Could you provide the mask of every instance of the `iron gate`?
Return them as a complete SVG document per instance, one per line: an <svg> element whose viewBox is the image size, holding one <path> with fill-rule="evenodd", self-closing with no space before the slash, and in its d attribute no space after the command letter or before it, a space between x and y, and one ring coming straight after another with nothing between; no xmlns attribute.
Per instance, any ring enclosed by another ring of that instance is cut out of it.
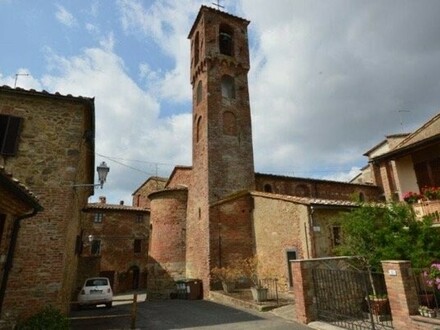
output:
<svg viewBox="0 0 440 330"><path fill-rule="evenodd" d="M344 270L322 269L314 269L312 272L318 319L347 329L357 329L361 330L366 329L393 329L392 320L388 300L386 296L386 289L383 274L372 273Z"/></svg>

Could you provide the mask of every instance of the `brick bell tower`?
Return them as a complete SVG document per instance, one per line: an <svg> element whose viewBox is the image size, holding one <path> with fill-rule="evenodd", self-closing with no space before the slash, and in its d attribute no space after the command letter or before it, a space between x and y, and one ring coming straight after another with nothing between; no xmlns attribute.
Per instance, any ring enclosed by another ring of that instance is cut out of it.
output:
<svg viewBox="0 0 440 330"><path fill-rule="evenodd" d="M191 58L190 77L193 94L193 164L191 188L188 195L187 236L187 277L207 279L209 272L209 226L210 220L209 205L237 191L251 190L255 188L251 119L247 75L250 67L247 28L249 21L209 7L202 6L188 36L191 42Z"/></svg>

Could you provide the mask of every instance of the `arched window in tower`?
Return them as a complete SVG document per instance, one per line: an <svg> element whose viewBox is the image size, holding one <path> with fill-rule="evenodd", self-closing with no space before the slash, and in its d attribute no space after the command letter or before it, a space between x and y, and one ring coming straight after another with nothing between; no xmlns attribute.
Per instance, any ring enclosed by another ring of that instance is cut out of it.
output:
<svg viewBox="0 0 440 330"><path fill-rule="evenodd" d="M237 134L237 122L235 114L229 111L225 111L223 114L223 134L227 135L236 136Z"/></svg>
<svg viewBox="0 0 440 330"><path fill-rule="evenodd" d="M222 24L221 26L220 24L219 35L219 48L220 54L228 55L229 56L233 56L233 30L230 26Z"/></svg>
<svg viewBox="0 0 440 330"><path fill-rule="evenodd" d="M198 64L199 60L199 32L197 32L194 41L194 66L196 66Z"/></svg>
<svg viewBox="0 0 440 330"><path fill-rule="evenodd" d="M203 96L202 85L202 81L199 81L197 85L196 96L196 104L198 105L202 100Z"/></svg>
<svg viewBox="0 0 440 330"><path fill-rule="evenodd" d="M196 130L196 142L199 142L201 135L201 121L202 117L201 116L197 119Z"/></svg>
<svg viewBox="0 0 440 330"><path fill-rule="evenodd" d="M223 75L221 79L221 87L222 97L230 99L235 99L235 83L234 78L228 75Z"/></svg>

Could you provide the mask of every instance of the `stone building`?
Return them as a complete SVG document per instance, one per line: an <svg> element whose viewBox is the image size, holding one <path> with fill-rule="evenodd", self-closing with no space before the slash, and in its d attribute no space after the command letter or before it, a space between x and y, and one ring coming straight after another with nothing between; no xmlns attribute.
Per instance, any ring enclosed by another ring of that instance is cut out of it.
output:
<svg viewBox="0 0 440 330"><path fill-rule="evenodd" d="M382 188L384 192L384 198L388 201L402 201L406 192L421 193L425 187L440 187L440 114L437 114L426 122L420 127L410 134L401 134L389 135L381 142L369 150L364 155L368 157L368 164L360 174L364 181L369 177L371 183Z"/></svg>
<svg viewBox="0 0 440 330"><path fill-rule="evenodd" d="M121 204L106 204L106 197L100 197L100 203L89 203L83 210L86 215L82 218L81 235L83 244L78 269L77 288L81 287L86 277L99 276L109 277L114 293L145 288L147 275L146 270L148 251L149 225L149 210L142 207L129 206Z"/></svg>
<svg viewBox="0 0 440 330"><path fill-rule="evenodd" d="M377 186L263 174L254 172L251 120L247 75L250 67L247 28L249 21L209 7L202 6L190 31L191 53L190 76L193 100L192 166L176 166L163 189L151 193L147 196L150 201L150 244L148 264L148 290L150 294L166 297L175 289L174 281L183 278L196 278L202 281L204 294L208 295L212 287L210 272L213 267L226 265L238 257L257 256L260 265L259 273L278 277L285 284L282 289L289 290L292 280L288 265L289 260L299 258L312 258L331 255L333 247L339 243L340 234L337 220L339 213L356 206L353 200L369 201L377 199L382 193Z"/></svg>
<svg viewBox="0 0 440 330"><path fill-rule="evenodd" d="M38 312L42 307L52 304L67 313L75 287L78 252L77 238L80 229L81 209L86 206L88 197L93 194L93 187L73 187L74 184L83 184L92 183L94 179L94 99L56 94L3 86L0 90L0 166L17 178L39 197L39 203L44 209L31 218L22 221L17 236L17 243L4 296L2 310L24 318Z"/></svg>
<svg viewBox="0 0 440 330"><path fill-rule="evenodd" d="M38 199L27 187L20 183L18 179L14 178L11 174L6 172L3 166L0 166L0 257L0 263L1 267L0 278L0 316L1 314L5 292L8 283L9 275L13 262L20 227L22 222L35 216L37 213L42 211L42 207L39 203Z"/></svg>

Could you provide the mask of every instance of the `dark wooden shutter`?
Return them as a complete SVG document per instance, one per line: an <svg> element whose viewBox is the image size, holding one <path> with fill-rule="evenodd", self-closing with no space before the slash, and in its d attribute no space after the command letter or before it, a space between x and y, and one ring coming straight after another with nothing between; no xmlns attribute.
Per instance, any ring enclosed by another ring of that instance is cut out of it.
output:
<svg viewBox="0 0 440 330"><path fill-rule="evenodd" d="M0 155L12 156L16 154L18 146L18 139L23 119L23 118L11 116L4 115L0 115Z"/></svg>

